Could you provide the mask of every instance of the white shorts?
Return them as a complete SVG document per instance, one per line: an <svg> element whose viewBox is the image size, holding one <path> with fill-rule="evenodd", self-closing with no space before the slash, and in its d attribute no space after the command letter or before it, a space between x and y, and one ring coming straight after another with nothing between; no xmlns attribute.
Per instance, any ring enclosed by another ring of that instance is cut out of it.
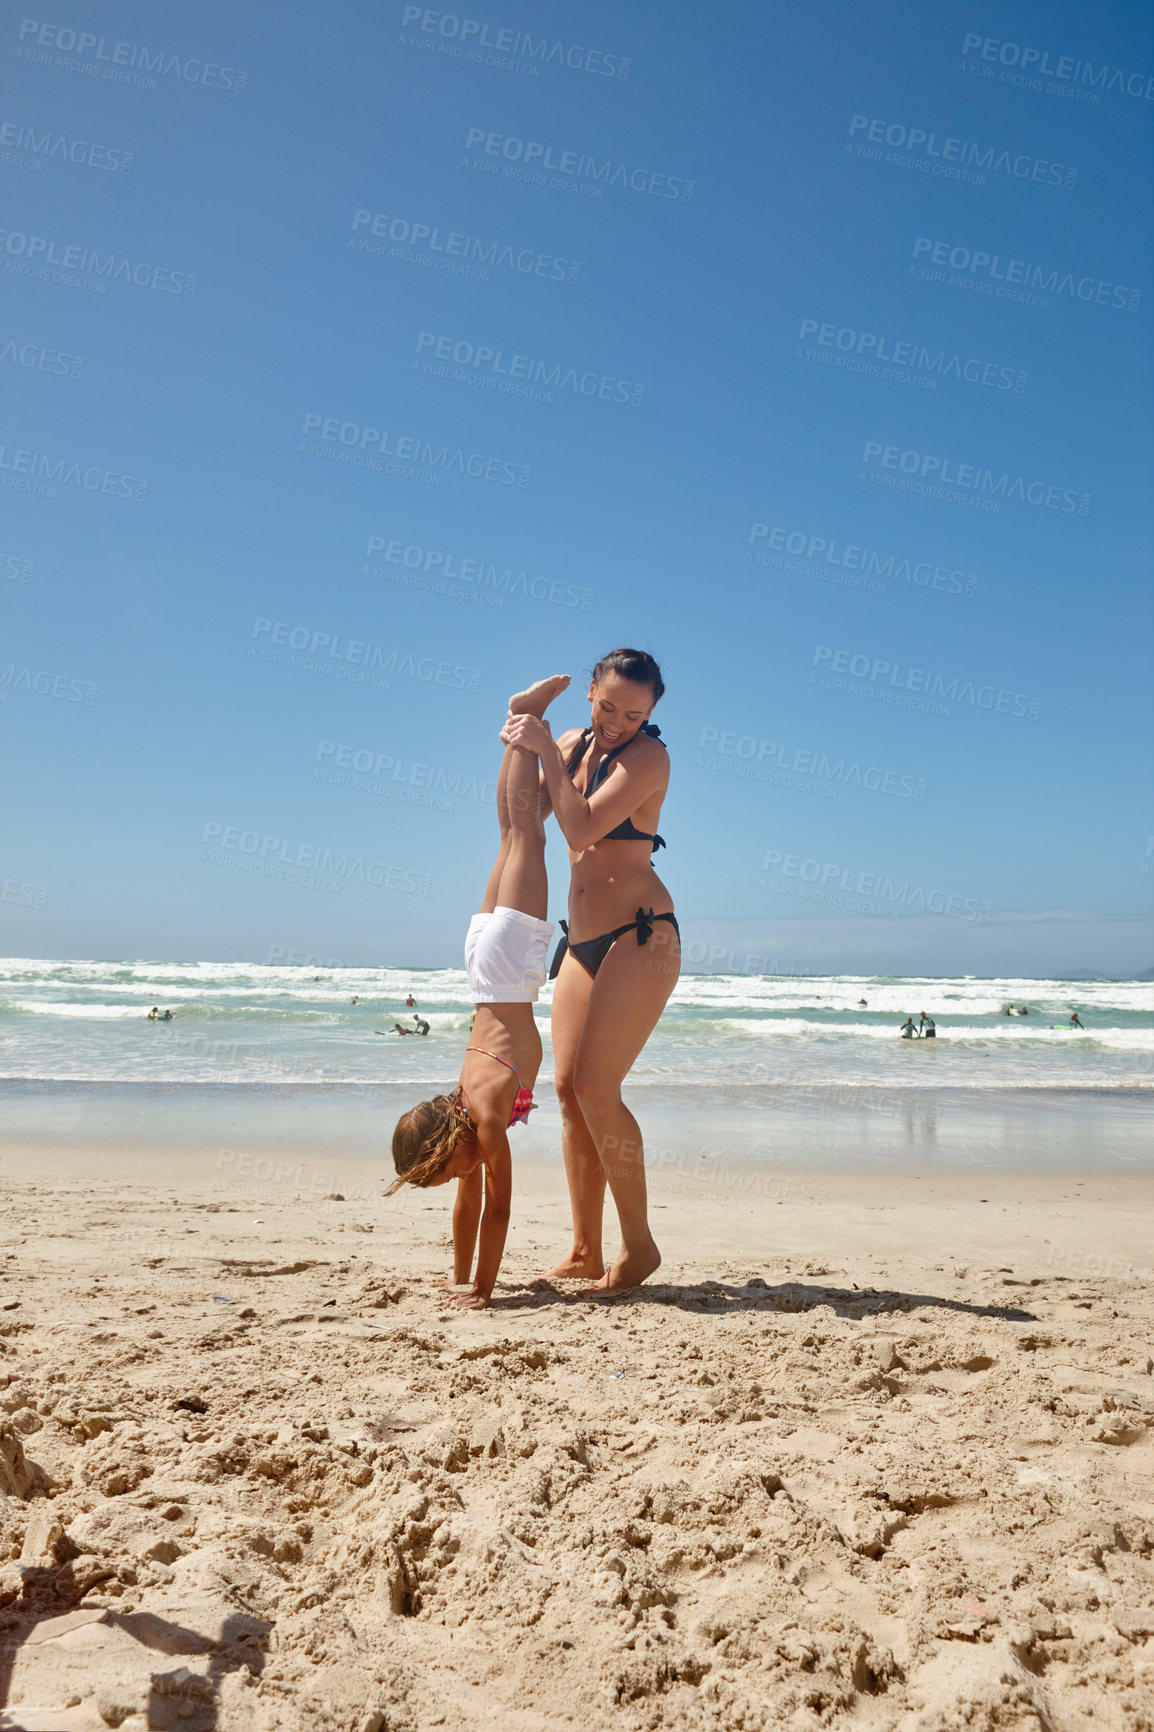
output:
<svg viewBox="0 0 1154 1732"><path fill-rule="evenodd" d="M474 1003L534 1003L546 978L548 945L554 931L553 924L511 908L500 906L490 913L477 913L471 920L465 942L465 960L470 997Z"/></svg>

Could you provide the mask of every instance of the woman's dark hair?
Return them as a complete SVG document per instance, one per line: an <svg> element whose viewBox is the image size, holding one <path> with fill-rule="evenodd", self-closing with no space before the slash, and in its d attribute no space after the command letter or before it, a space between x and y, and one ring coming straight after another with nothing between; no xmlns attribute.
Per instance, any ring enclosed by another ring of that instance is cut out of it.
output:
<svg viewBox="0 0 1154 1732"><path fill-rule="evenodd" d="M666 690L659 666L655 659L646 652L631 648L622 647L613 650L599 660L592 670L592 679L595 684L612 672L633 683L649 686L653 693L653 704L658 702Z"/></svg>

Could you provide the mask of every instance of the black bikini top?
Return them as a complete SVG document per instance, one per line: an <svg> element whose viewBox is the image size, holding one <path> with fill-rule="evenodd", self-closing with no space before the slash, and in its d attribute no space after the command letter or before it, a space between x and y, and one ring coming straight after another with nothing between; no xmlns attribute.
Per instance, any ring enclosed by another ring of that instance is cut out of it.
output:
<svg viewBox="0 0 1154 1732"><path fill-rule="evenodd" d="M631 819L627 818L601 840L637 840L650 841L653 845L652 852L667 845L660 835L641 832L633 824ZM585 792L586 798L602 785L612 762L632 743L632 739L604 756L598 765ZM566 766L568 775L572 778L593 739L593 728L585 729ZM657 740L664 746L658 727L649 723L642 723L639 731Z"/></svg>

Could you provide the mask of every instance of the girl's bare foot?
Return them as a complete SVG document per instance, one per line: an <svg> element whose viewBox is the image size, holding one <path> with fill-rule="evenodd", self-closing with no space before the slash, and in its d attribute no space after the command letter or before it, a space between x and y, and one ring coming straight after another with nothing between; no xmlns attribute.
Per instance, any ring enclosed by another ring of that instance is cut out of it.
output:
<svg viewBox="0 0 1154 1732"><path fill-rule="evenodd" d="M511 695L507 709L510 715L527 714L542 717L547 707L570 683L570 675L557 675L535 682L524 691Z"/></svg>
<svg viewBox="0 0 1154 1732"><path fill-rule="evenodd" d="M582 1257L574 1254L546 1272L545 1279L575 1279L596 1280L604 1275L604 1261L599 1257L588 1256Z"/></svg>
<svg viewBox="0 0 1154 1732"><path fill-rule="evenodd" d="M620 1252L609 1270L591 1287L583 1291L578 1297L603 1298L616 1296L644 1282L661 1265L661 1255L654 1241L650 1239L648 1245L633 1253Z"/></svg>

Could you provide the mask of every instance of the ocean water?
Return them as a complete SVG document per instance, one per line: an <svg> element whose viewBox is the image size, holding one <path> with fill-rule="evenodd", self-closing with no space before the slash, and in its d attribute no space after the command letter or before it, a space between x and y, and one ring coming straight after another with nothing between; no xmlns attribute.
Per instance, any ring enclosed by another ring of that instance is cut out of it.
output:
<svg viewBox="0 0 1154 1732"><path fill-rule="evenodd" d="M681 1208L706 1194L745 1207L748 1185L794 1185L788 1174L901 1167L917 1179L934 1167L1085 1173L1154 1170L1154 988L1144 983L685 975L624 1090L641 1126L654 1199ZM457 1077L471 1010L463 970L324 969L243 964L0 961L0 1124L5 1172L95 1170L164 1171L168 1182L205 1185L243 1204L336 1194L378 1209L395 1118L415 1101L449 1088ZM537 1014L545 1048L535 1113L513 1141L515 1158L560 1166L560 1119L553 1090L547 988ZM431 1029L426 1037L390 1034L411 991ZM937 1020L935 1041L901 1040L899 1023L924 1009ZM147 1021L153 1004L175 1012L171 1023ZM1075 1006L1087 1027L1083 1034L1066 1026ZM1011 1002L1028 1016L1002 1014Z"/></svg>
<svg viewBox="0 0 1154 1732"><path fill-rule="evenodd" d="M1154 985L1144 982L685 975L630 1078L630 1090L739 1102L767 1091L871 1097L913 1091L1088 1091L1130 1093L1154 1090ZM0 960L0 1079L10 1083L128 1084L341 1089L387 1086L420 1094L455 1080L471 1011L463 970L325 969L235 963L54 961ZM431 1029L426 1038L392 1035L410 990ZM937 1020L933 1042L899 1040L899 1024L924 1010ZM547 987L537 1012L546 1051L539 1084L551 1080ZM175 1012L169 1024L146 1020L151 1005ZM1083 1034L1066 1026L1075 1007L1086 1027ZM1005 1006L1029 1006L1028 1016L1005 1016Z"/></svg>

